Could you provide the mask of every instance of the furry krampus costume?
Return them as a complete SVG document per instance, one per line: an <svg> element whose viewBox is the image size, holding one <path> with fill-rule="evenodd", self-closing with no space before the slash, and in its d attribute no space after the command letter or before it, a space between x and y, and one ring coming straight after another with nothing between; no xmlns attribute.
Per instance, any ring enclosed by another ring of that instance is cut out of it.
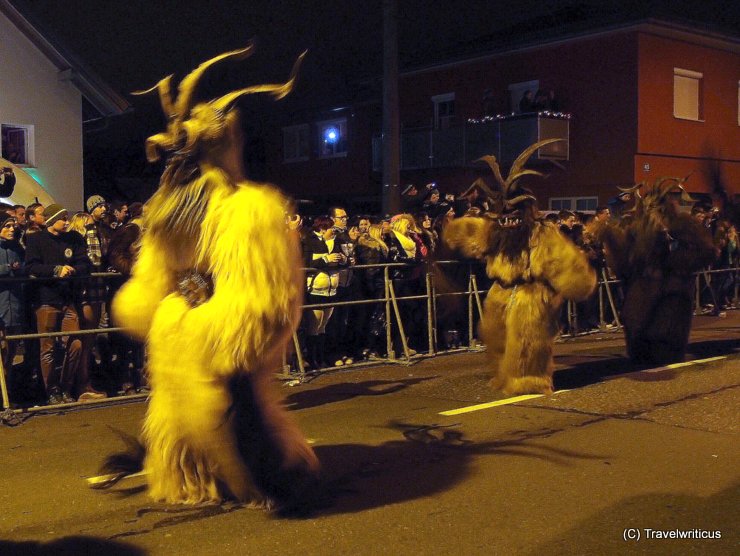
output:
<svg viewBox="0 0 740 556"><path fill-rule="evenodd" d="M638 191L644 183L622 190L636 194L636 205L634 211L620 222L610 221L596 226L593 231L597 239L604 243L607 262L623 283L624 299L621 316L625 332L628 355L634 362L642 364L666 364L683 360L691 326L695 281L692 274L711 263L716 255L709 231L688 214L678 210L680 200L693 201L682 186L685 179L663 177L656 180L640 198Z"/></svg>
<svg viewBox="0 0 740 556"><path fill-rule="evenodd" d="M147 155L151 162L163 157L167 163L158 189L146 206L144 231L139 255L130 278L114 299L112 316L134 336L148 341L151 394L142 435L150 497L160 501L192 504L229 498L261 505L295 503L296 493L312 482L319 465L314 453L275 396L272 374L278 367L283 350L299 322L304 282L297 238L286 227L287 200L274 187L245 180L242 163L243 138L234 102L242 95L265 91L280 99L291 91L302 55L295 64L290 80L283 84L253 86L192 106L196 87L205 70L223 59L245 59L253 47L226 53L205 62L181 81L176 101L170 98L170 75L156 85L169 124L166 132L148 138ZM126 458L110 457L107 471L120 470Z"/></svg>
<svg viewBox="0 0 740 556"><path fill-rule="evenodd" d="M490 218L466 217L452 221L444 231L444 243L466 256L485 260L487 275L495 280L486 298L480 325L480 333L495 373L490 385L508 395L552 392L552 374L554 369L552 350L554 338L558 331L558 315L564 299L584 300L594 291L596 276L585 255L552 224L536 220L535 198L518 184L524 175L543 175L536 171L523 169L524 164L537 149L556 140L548 140L534 144L523 152L512 165L508 178L504 181L494 156L483 157L490 166L497 181L503 189L508 209L512 211L504 223Z"/></svg>

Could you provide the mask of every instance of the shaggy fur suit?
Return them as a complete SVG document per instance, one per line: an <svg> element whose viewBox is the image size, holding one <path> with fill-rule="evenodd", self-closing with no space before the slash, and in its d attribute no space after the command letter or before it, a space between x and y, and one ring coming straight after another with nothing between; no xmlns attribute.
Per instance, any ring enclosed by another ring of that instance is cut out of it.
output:
<svg viewBox="0 0 740 556"><path fill-rule="evenodd" d="M495 281L487 295L479 328L481 337L486 345L493 373L491 385L505 395L537 393L552 393L552 377L554 366L552 354L553 341L558 331L558 315L564 299L577 301L585 299L595 290L596 276L585 255L552 224L535 221L529 233L528 248L515 257L509 257L503 252L491 252L491 241L497 233L520 233L503 227L493 220L486 218L465 217L451 222L445 230L444 239L447 245L468 257L485 260L487 275Z"/></svg>

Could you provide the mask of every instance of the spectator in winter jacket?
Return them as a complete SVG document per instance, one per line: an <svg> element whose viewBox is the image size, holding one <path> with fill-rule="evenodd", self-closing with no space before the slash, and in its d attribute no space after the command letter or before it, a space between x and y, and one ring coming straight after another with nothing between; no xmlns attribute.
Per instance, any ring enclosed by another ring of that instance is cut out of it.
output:
<svg viewBox="0 0 740 556"><path fill-rule="evenodd" d="M24 312L21 282L2 279L18 276L23 274L24 251L14 236L18 225L15 218L6 213L0 213L0 327L2 336L21 333L22 329ZM8 342L7 348L3 348L3 368L7 371L11 369L17 346L17 342Z"/></svg>
<svg viewBox="0 0 740 556"><path fill-rule="evenodd" d="M56 278L40 283L38 290L38 307L36 314L38 333L61 332L75 332L80 330L79 305L71 277L88 275L91 267L84 240L77 232L66 232L68 216L66 209L56 204L51 204L44 211L46 230L28 236L26 263L28 273L39 278ZM64 358L60 373L57 368L54 355L54 338L48 337L41 339L41 368L49 403L53 405L76 401L87 401L105 397L104 393L95 391L81 367L82 343L79 336L69 336L64 339L65 343Z"/></svg>

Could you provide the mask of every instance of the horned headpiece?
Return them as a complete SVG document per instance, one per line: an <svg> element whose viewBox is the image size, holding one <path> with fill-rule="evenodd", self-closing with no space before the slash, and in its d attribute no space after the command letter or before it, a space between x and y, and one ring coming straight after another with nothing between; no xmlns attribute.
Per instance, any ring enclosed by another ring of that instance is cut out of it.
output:
<svg viewBox="0 0 740 556"><path fill-rule="evenodd" d="M659 177L650 185L645 181L639 183L629 188L617 188L624 193L633 193L636 197L636 202L635 209L638 213L646 210L657 209L664 205L668 195L672 193L680 193L682 200L686 202L694 202L692 198L682 185L690 178L690 174L683 178L671 177ZM640 193L640 188L647 187L643 194Z"/></svg>
<svg viewBox="0 0 740 556"><path fill-rule="evenodd" d="M495 156L491 155L487 155L477 160L486 162L492 170L497 183L500 187L503 193L506 204L506 208L513 209L523 202L534 202L536 199L531 191L521 186L520 179L525 176L530 175L545 177L545 174L531 169L524 169L524 165L535 152L542 147L559 141L563 141L563 139L556 138L540 141L528 147L517 157L513 163L506 179L503 178L500 168ZM486 186L487 193L492 194L493 192ZM478 185L485 185L481 180Z"/></svg>
<svg viewBox="0 0 740 556"><path fill-rule="evenodd" d="M169 157L174 155L187 156L194 154L201 145L215 145L223 138L225 126L225 116L239 98L245 95L256 93L270 93L276 100L285 97L293 88L300 65L306 53L305 51L296 59L289 80L280 84L263 84L250 86L230 93L210 101L194 104L195 94L200 79L209 68L224 60L244 60L254 52L254 45L251 41L245 48L224 53L212 58L201 64L180 82L176 99L172 95L172 74L161 79L156 85L149 89L132 93L136 96L158 91L162 107L168 122L166 131L150 137L146 144L146 153L149 161L154 162L162 156Z"/></svg>

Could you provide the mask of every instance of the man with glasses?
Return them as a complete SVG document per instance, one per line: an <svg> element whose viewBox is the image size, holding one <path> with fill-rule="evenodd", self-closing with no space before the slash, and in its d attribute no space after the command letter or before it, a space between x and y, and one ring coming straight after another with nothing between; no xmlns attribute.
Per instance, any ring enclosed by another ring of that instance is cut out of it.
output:
<svg viewBox="0 0 740 556"><path fill-rule="evenodd" d="M344 208L337 206L329 208L329 215L333 220L336 237L335 241L339 246L346 259L346 267L339 272L339 284L336 297L336 302L351 301L358 299L357 282L353 280L353 272L349 267L355 264L355 243L348 229L348 215ZM355 351L354 331L351 327L350 317L352 312L351 306L340 306L335 309L333 320L329 324L329 332L328 337L333 340L334 344L329 346L331 351L334 355L334 366L342 366L354 363ZM358 235L354 233L354 238Z"/></svg>
<svg viewBox="0 0 740 556"><path fill-rule="evenodd" d="M79 233L66 231L68 211L57 204L51 204L43 211L47 227L42 231L27 237L26 267L29 274L41 278L56 278L51 280L40 281L37 291L37 305L36 316L38 333L80 331L80 326L75 284L70 278L90 274L90 265L84 240ZM90 384L89 377L84 375L81 364L82 344L79 336L63 337L65 343L64 358L60 372L56 364L54 350L55 338L46 337L40 340L41 350L40 364L48 398L48 403L52 405L77 401L87 401L105 397L104 393L95 391Z"/></svg>

